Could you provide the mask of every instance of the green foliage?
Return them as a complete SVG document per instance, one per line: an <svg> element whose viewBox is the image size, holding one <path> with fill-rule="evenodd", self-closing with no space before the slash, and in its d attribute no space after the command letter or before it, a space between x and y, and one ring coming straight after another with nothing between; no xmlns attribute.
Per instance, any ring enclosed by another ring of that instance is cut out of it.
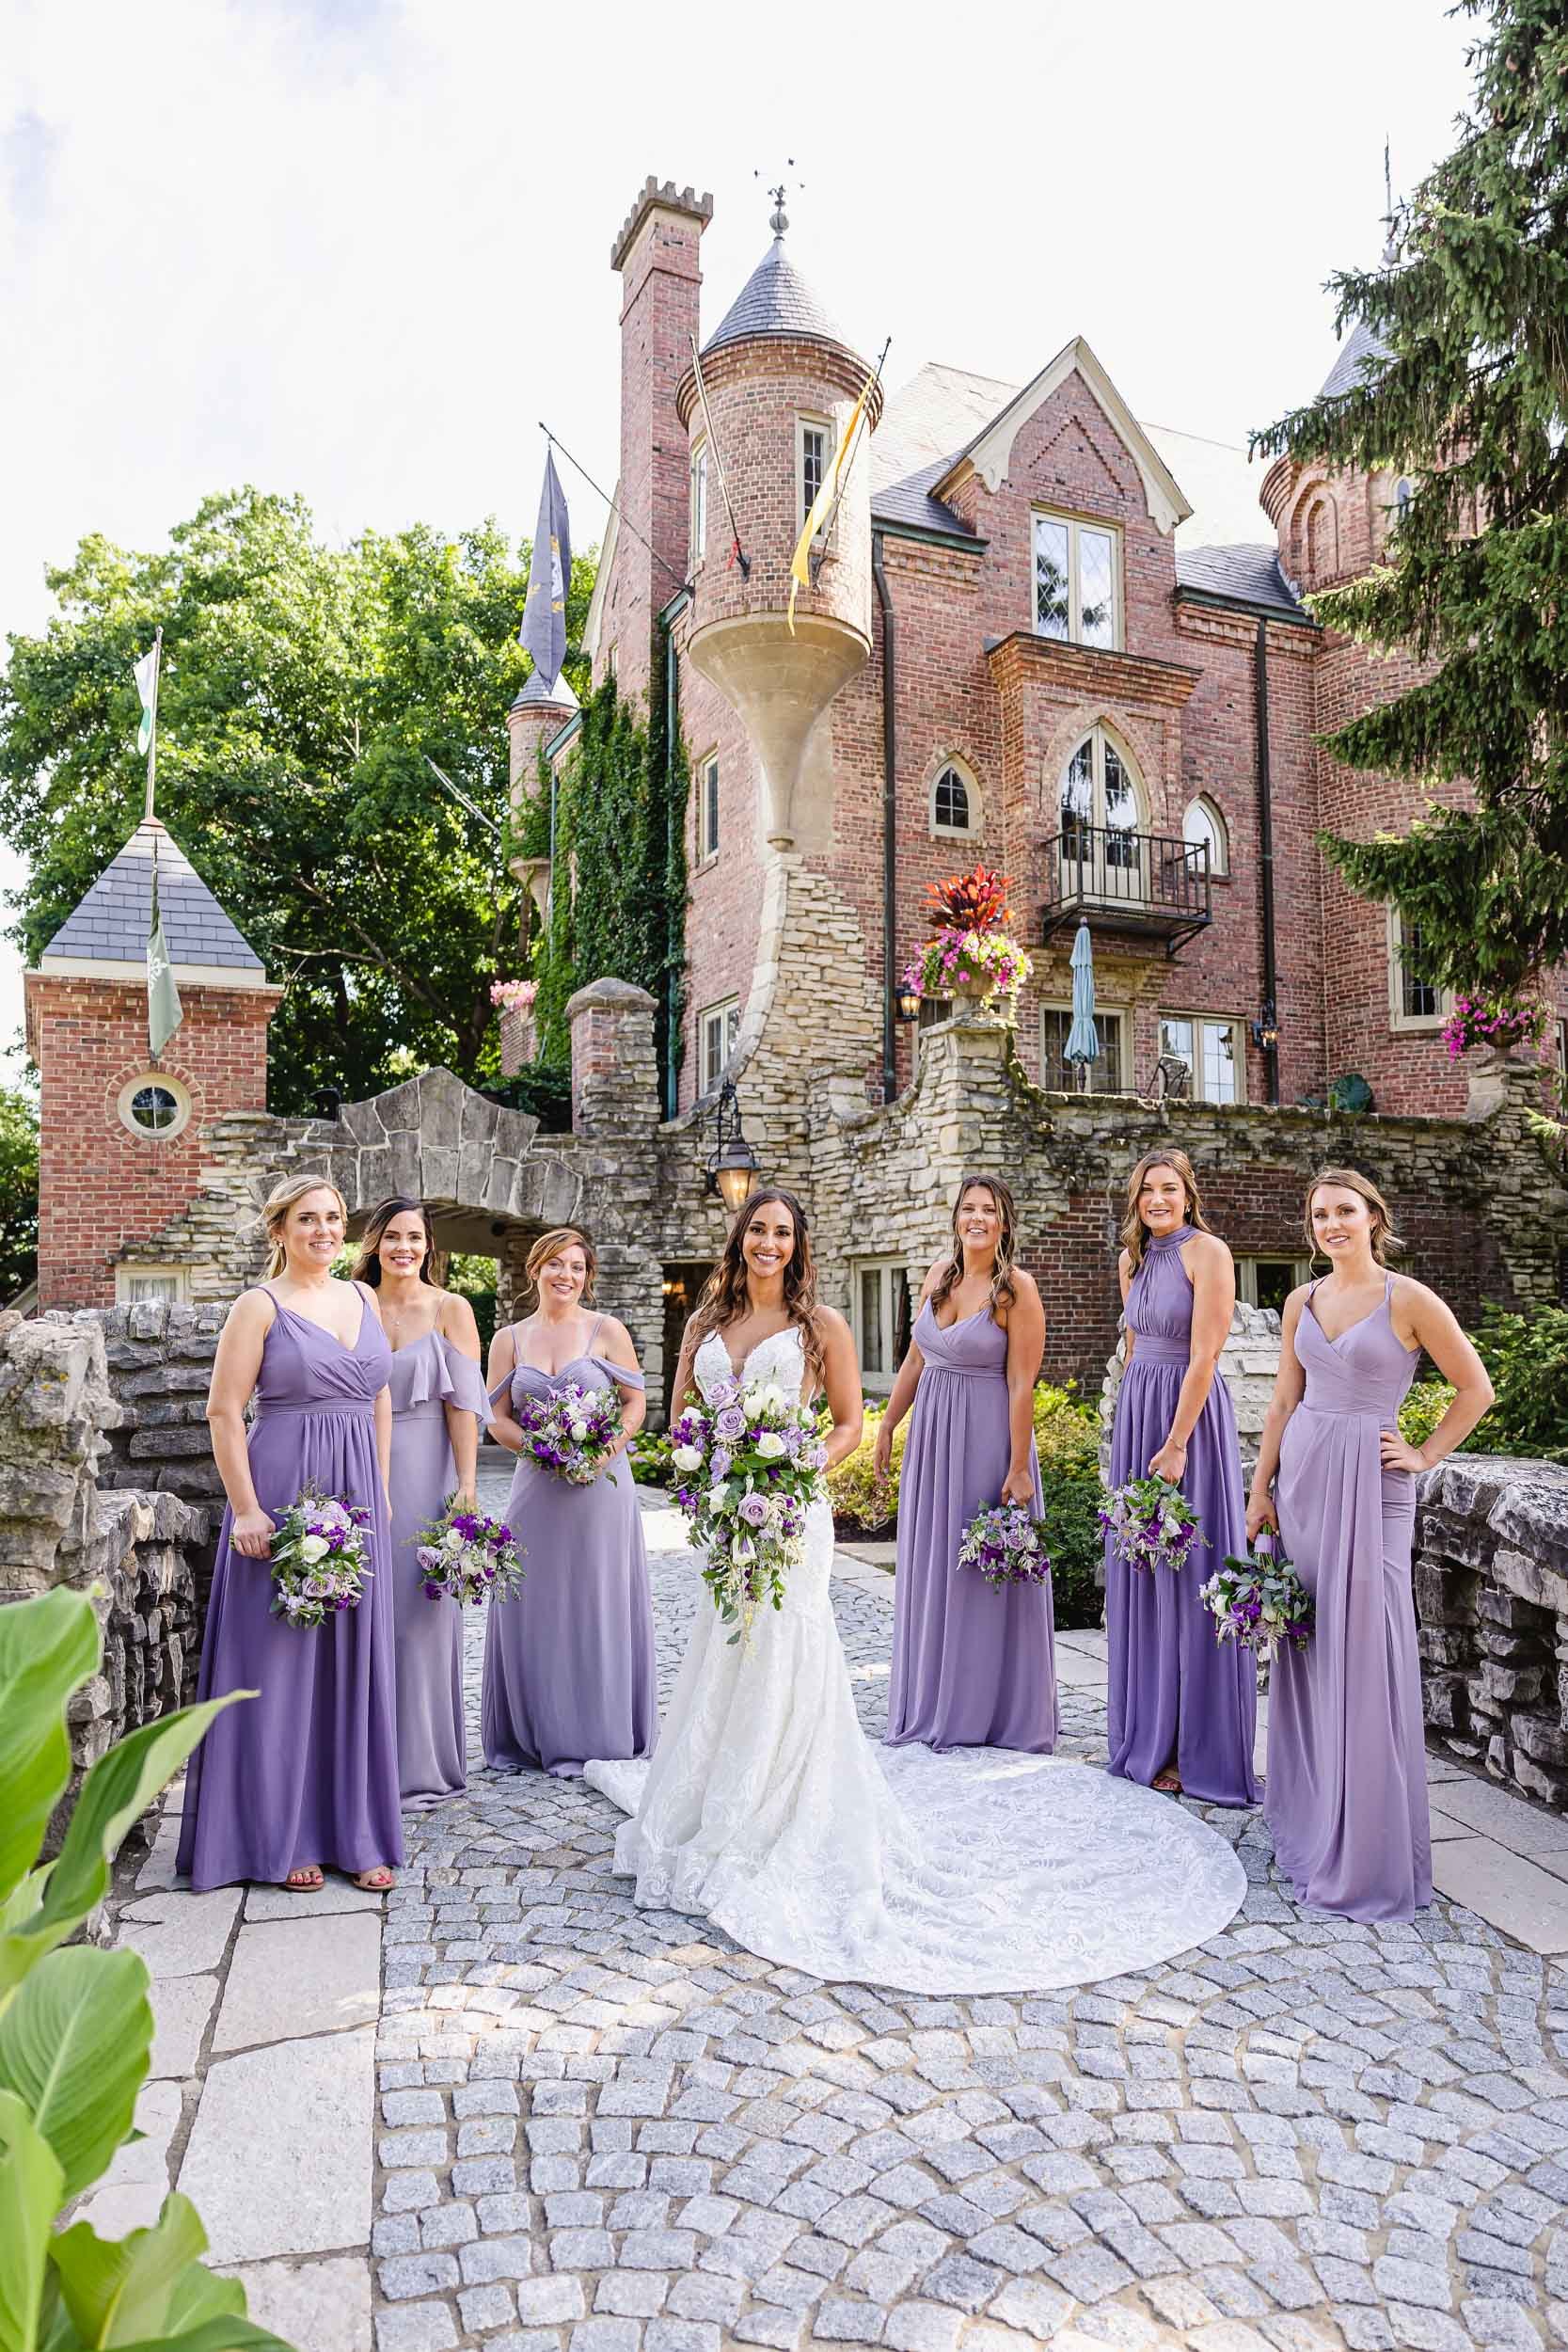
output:
<svg viewBox="0 0 1568 2352"><path fill-rule="evenodd" d="M1376 648L1409 648L1433 673L1403 694L1349 722L1327 739L1348 766L1402 774L1426 787L1473 787L1474 808L1432 808L1406 839L1355 843L1325 834L1323 844L1357 892L1396 901L1422 937L1422 977L1510 998L1568 952L1568 449L1562 430L1568 371L1568 44L1560 0L1459 0L1484 25L1469 55L1475 85L1456 147L1398 212L1398 265L1336 276L1339 322L1367 321L1389 356L1370 382L1288 416L1254 440L1260 451L1355 472L1406 475L1415 488L1385 565L1311 600L1323 623Z"/></svg>
<svg viewBox="0 0 1568 2352"><path fill-rule="evenodd" d="M1496 1403L1469 1442L1471 1450L1511 1454L1550 1461L1568 1461L1568 1309L1538 1306L1528 1316L1506 1311L1489 1302L1472 1337L1496 1391Z"/></svg>
<svg viewBox="0 0 1568 2352"><path fill-rule="evenodd" d="M570 1059L556 1061L535 1061L512 1075L499 1078L484 1089L489 1098L509 1107L524 1111L538 1119L543 1132L552 1134L571 1132Z"/></svg>
<svg viewBox="0 0 1568 2352"><path fill-rule="evenodd" d="M35 1279L37 1265L39 1168L39 1124L37 1105L29 1095L17 1089L0 1087L0 1306Z"/></svg>
<svg viewBox="0 0 1568 2352"><path fill-rule="evenodd" d="M628 1450L628 1458L634 1479L640 1484L661 1488L670 1488L674 1483L672 1442L667 1433L651 1431L644 1425L633 1439Z"/></svg>
<svg viewBox="0 0 1568 2352"><path fill-rule="evenodd" d="M534 952L535 1018L542 1064L560 1068L570 1058L564 1007L575 990L599 977L617 977L648 989L657 999L656 1041L661 1069L679 1047L671 1015L684 962L686 759L677 737L668 757L661 667L657 667L652 721L644 726L631 705L619 699L613 675L583 704L580 729L564 761L556 787L555 876L550 925ZM542 759L541 787L521 830L531 854L548 853L548 771Z"/></svg>
<svg viewBox="0 0 1568 2352"><path fill-rule="evenodd" d="M446 1287L467 1299L473 1310L480 1337L483 1361L486 1359L496 1326L498 1295L498 1268L496 1259L475 1253L452 1252L447 1263Z"/></svg>
<svg viewBox="0 0 1568 2352"><path fill-rule="evenodd" d="M1411 1446L1420 1447L1444 1416L1455 1393L1452 1385L1439 1378L1418 1379L1408 1391L1398 1416L1400 1433Z"/></svg>
<svg viewBox="0 0 1568 2352"><path fill-rule="evenodd" d="M911 1422L907 1416L893 1438L891 1470L886 1482L876 1481L873 1469L874 1449L886 1408L882 1402L867 1400L862 1439L858 1447L827 1472L827 1491L838 1530L857 1537L886 1535L895 1527L901 1473Z"/></svg>
<svg viewBox="0 0 1568 2352"><path fill-rule="evenodd" d="M367 532L342 548L322 544L303 501L245 489L209 498L157 554L128 552L93 533L50 580L58 607L41 636L13 636L0 691L0 832L30 866L14 934L31 963L122 845L141 815L145 766L135 752L138 707L132 666L163 624L165 651L159 714L158 811L287 994L271 1028L272 1104L281 1110L309 1109L316 1088L331 1083L352 1099L393 1081L399 1055L482 1081L496 1066L490 981L514 964L523 903L495 834L447 797L424 763L427 753L499 824L508 805L504 714L530 666L516 641L528 560L490 523L452 538L420 524L388 536ZM573 564L569 633L579 634L595 568L592 558Z"/></svg>
<svg viewBox="0 0 1568 2352"><path fill-rule="evenodd" d="M244 2287L208 2272L199 2261L207 2242L195 2208L177 2193L166 2201L156 2224L113 2243L84 2223L56 2232L58 2212L98 2178L132 2132L135 2100L146 2074L152 2032L147 1967L136 1953L67 1944L105 1894L112 1861L127 1830L194 1748L214 1716L244 1692L166 1716L128 1736L88 1770L56 1861L37 1860L45 1827L70 1784L67 1712L72 1693L99 1669L102 1646L90 1600L64 1589L0 1610L0 2343L8 2352L80 2352L112 2344L129 2351L290 2352L278 2338L246 2321Z"/></svg>

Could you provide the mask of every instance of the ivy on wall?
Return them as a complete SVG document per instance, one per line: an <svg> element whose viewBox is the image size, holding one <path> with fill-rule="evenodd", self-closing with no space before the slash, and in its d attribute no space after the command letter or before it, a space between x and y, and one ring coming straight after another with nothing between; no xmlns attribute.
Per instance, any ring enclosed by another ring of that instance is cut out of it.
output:
<svg viewBox="0 0 1568 2352"><path fill-rule="evenodd" d="M689 771L677 726L672 734L662 691L662 661L656 660L652 717L645 724L609 676L582 706L581 725L557 776L553 888L549 924L532 941L531 976L537 982L535 1015L541 1064L561 1068L570 1060L565 1007L575 990L597 978L615 977L646 988L657 1000L656 1044L661 1072L679 1055L686 882L684 829ZM514 853L528 856L550 855L550 768L541 747L538 787L515 830Z"/></svg>

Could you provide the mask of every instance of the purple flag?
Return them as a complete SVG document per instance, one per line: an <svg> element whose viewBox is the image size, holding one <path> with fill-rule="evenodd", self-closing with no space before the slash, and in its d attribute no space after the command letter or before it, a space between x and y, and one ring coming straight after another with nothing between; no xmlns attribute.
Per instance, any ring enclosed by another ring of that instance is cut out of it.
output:
<svg viewBox="0 0 1568 2352"><path fill-rule="evenodd" d="M554 687L566 654L566 596L571 575L571 554L566 503L553 462L553 453L548 450L531 561L528 589L519 639L547 687Z"/></svg>

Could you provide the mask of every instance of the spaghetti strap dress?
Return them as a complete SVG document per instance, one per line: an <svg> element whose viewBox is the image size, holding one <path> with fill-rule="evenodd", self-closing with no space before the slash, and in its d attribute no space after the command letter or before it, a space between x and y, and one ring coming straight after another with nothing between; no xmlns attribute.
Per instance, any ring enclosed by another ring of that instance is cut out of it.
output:
<svg viewBox="0 0 1568 2352"><path fill-rule="evenodd" d="M1330 1341L1307 1295L1293 1343L1306 1376L1305 1393L1285 1425L1275 1490L1281 1542L1316 1604L1314 1634L1305 1649L1282 1647L1272 1669L1265 1812L1279 1862L1301 1901L1358 1921L1405 1921L1431 1900L1433 1890L1422 1701L1411 1573L1417 1484L1411 1472L1383 1468L1379 1433L1393 1428L1418 1359L1393 1329L1390 1276L1380 1307Z"/></svg>
<svg viewBox="0 0 1568 2352"><path fill-rule="evenodd" d="M293 1870L314 1863L356 1874L403 1861L395 1722L394 1605L389 1521L375 1444L374 1400L388 1381L391 1359L381 1325L360 1287L360 1327L352 1347L268 1292L276 1312L265 1337L247 1450L260 1507L280 1518L306 1486L370 1511L371 1575L359 1603L309 1630L294 1629L271 1613L270 1563L231 1549L232 1508L225 1510L209 1602L197 1696L204 1700L238 1689L257 1692L219 1715L190 1759L177 1867L199 1890L245 1880L281 1883Z"/></svg>
<svg viewBox="0 0 1568 2352"><path fill-rule="evenodd" d="M467 1764L462 1686L463 1609L455 1600L426 1598L416 1553L422 1529L438 1518L457 1482L446 1415L448 1406L474 1413L483 1427L490 1408L480 1366L435 1328L391 1355L389 1379L393 1418L390 1457L392 1581L395 1600L398 1748L402 1803L409 1810L427 1810L467 1788Z"/></svg>

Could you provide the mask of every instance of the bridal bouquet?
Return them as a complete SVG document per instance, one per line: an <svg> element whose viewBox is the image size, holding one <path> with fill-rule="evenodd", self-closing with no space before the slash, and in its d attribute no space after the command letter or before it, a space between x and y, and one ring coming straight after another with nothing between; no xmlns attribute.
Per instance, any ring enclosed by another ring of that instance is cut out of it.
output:
<svg viewBox="0 0 1568 2352"><path fill-rule="evenodd" d="M281 1515L271 1542L272 1613L300 1630L318 1628L329 1614L356 1607L372 1574L369 1565L371 1511L306 1487L293 1505Z"/></svg>
<svg viewBox="0 0 1568 2352"><path fill-rule="evenodd" d="M807 1509L821 1496L826 1453L813 1411L788 1400L777 1386L728 1378L720 1383L707 1402L690 1401L671 1430L673 1464L681 1482L674 1499L689 1519L693 1543L705 1554L702 1575L733 1644L749 1639L756 1610L766 1602L781 1608L786 1577L803 1554Z"/></svg>
<svg viewBox="0 0 1568 2352"><path fill-rule="evenodd" d="M1304 1648L1311 1637L1316 1612L1313 1599L1271 1534L1260 1533L1248 1558L1227 1557L1222 1567L1200 1588L1200 1598L1214 1618L1217 1641L1232 1640L1268 1661L1281 1642Z"/></svg>
<svg viewBox="0 0 1568 2352"><path fill-rule="evenodd" d="M1196 1518L1179 1487L1154 1475L1130 1481L1109 1493L1099 1516L1101 1525L1111 1534L1120 1558L1127 1565L1143 1571L1162 1566L1177 1571L1185 1565L1195 1547L1209 1545Z"/></svg>
<svg viewBox="0 0 1568 2352"><path fill-rule="evenodd" d="M1045 1546L1045 1525L1022 1504L1004 1503L978 1512L966 1531L958 1555L958 1565L975 1568L995 1591L1024 1584L1050 1585L1052 1565Z"/></svg>
<svg viewBox="0 0 1568 2352"><path fill-rule="evenodd" d="M508 1597L522 1580L520 1554L509 1527L485 1514L454 1508L455 1498L448 1498L440 1518L424 1528L415 1555L422 1574L421 1592L430 1600L453 1599L459 1604Z"/></svg>
<svg viewBox="0 0 1568 2352"><path fill-rule="evenodd" d="M591 1485L624 1431L620 1405L614 1390L570 1381L554 1390L548 1397L523 1392L515 1399L514 1412L525 1438L521 1455L573 1484Z"/></svg>

